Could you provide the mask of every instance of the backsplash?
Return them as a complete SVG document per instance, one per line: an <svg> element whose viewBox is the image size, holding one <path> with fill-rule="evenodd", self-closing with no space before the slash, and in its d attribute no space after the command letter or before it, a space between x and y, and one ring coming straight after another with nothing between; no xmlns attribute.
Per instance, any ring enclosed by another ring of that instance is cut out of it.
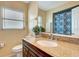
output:
<svg viewBox="0 0 79 59"><path fill-rule="evenodd" d="M70 43L79 44L79 39L77 38L65 37L58 36L54 36L54 40L55 39L68 42Z"/></svg>
<svg viewBox="0 0 79 59"><path fill-rule="evenodd" d="M79 44L79 38L67 37L54 35L53 34L52 39L63 41L76 44ZM41 34L43 37L48 38L49 38L49 35L47 34Z"/></svg>

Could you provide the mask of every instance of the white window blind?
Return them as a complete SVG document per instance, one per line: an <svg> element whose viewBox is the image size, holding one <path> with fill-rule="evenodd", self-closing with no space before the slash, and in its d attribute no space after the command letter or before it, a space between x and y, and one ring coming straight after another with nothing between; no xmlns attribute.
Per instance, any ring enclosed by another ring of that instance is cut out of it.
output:
<svg viewBox="0 0 79 59"><path fill-rule="evenodd" d="M22 14L24 14L23 11L16 11L11 9L3 8L2 9L2 13L3 25L3 29L23 29L24 25L23 27L23 22L24 18L23 20L24 15Z"/></svg>

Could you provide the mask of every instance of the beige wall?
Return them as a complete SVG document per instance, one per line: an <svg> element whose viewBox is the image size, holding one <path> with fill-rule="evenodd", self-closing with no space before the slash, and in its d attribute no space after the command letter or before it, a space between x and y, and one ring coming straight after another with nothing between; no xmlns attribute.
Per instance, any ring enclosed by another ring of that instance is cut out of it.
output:
<svg viewBox="0 0 79 59"><path fill-rule="evenodd" d="M42 9L38 9L38 16L41 16L42 18L42 25L45 29L46 27L46 11L40 10Z"/></svg>
<svg viewBox="0 0 79 59"><path fill-rule="evenodd" d="M68 2L62 5L52 9L48 10L46 16L46 28L47 30L45 31L50 32L50 22L52 22L53 18L53 13L66 9L74 6L79 5L79 1L71 1L69 2Z"/></svg>
<svg viewBox="0 0 79 59"><path fill-rule="evenodd" d="M12 53L11 49L16 45L20 43L23 37L27 35L28 29L28 16L27 18L28 14L27 16L28 9L27 11L28 7L28 4L25 4L21 2L1 2L0 0L0 6L3 6L8 8L17 9L15 10L19 9L23 9L24 13L24 17L25 15L24 20L25 28L21 30L16 29L18 30L14 29L16 30L4 30L0 29L0 41L6 42L5 43L5 47L0 49L0 56L6 56L11 55L11 51Z"/></svg>

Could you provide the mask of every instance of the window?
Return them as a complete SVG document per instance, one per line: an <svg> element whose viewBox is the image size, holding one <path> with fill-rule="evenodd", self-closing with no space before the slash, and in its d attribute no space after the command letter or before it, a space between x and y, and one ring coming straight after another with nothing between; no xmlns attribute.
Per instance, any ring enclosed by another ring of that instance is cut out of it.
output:
<svg viewBox="0 0 79 59"><path fill-rule="evenodd" d="M40 16L38 16L38 26L42 26L42 17Z"/></svg>
<svg viewBox="0 0 79 59"><path fill-rule="evenodd" d="M72 34L75 35L79 35L79 6L72 9Z"/></svg>
<svg viewBox="0 0 79 59"><path fill-rule="evenodd" d="M23 11L16 11L11 9L3 8L2 8L1 12L2 10L2 18L3 22L2 25L3 29L23 29L24 25L23 27L23 19L24 21L23 16Z"/></svg>
<svg viewBox="0 0 79 59"><path fill-rule="evenodd" d="M67 9L69 10L65 10L60 12L54 13L54 19L53 22L54 20L53 24L54 22L53 26L54 24L53 28L54 27L53 31L54 30L53 32L58 34L62 34L71 35L71 19L72 21L71 16L71 9Z"/></svg>

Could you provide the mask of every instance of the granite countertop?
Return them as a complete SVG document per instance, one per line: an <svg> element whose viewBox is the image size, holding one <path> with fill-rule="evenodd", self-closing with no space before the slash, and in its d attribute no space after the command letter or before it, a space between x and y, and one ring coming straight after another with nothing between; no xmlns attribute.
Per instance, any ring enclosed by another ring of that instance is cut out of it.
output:
<svg viewBox="0 0 79 59"><path fill-rule="evenodd" d="M70 43L61 41L57 41L58 45L57 47L45 47L41 46L35 42L39 41L37 40L47 40L47 38L39 37L40 38L31 37L27 37L22 39L28 42L42 50L52 56L59 57L79 57L79 45L77 44Z"/></svg>

